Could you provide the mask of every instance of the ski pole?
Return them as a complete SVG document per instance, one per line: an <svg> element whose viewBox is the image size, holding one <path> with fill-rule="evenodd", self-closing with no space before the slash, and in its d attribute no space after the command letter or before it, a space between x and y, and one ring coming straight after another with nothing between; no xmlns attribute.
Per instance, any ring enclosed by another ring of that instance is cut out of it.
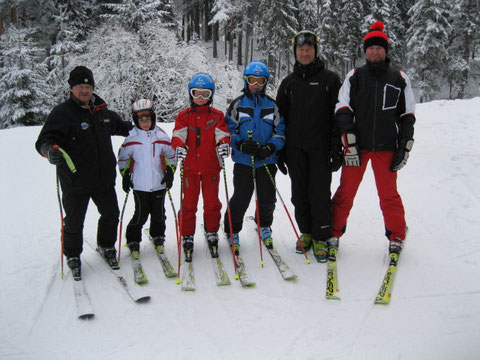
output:
<svg viewBox="0 0 480 360"><path fill-rule="evenodd" d="M64 272L64 263L63 259L64 247L64 222L63 209L61 201L59 181L58 171L57 169L56 176L56 185L57 197L59 205L60 214L61 222L61 276L62 280L65 277ZM52 146L55 150L59 150L62 154L70 170L74 173L77 171L75 167L73 162L67 152L57 145Z"/></svg>
<svg viewBox="0 0 480 360"><path fill-rule="evenodd" d="M119 231L119 236L118 255L118 262L120 262L121 248L122 231L123 219L124 214L127 202L129 196L130 190L126 193L126 194L120 218Z"/></svg>
<svg viewBox="0 0 480 360"><path fill-rule="evenodd" d="M64 272L64 262L63 258L64 246L64 223L63 210L61 201L60 192L59 182L58 171L56 174L56 187L57 195L59 206L60 213L61 227L61 273L60 277L63 279L65 277Z"/></svg>
<svg viewBox="0 0 480 360"><path fill-rule="evenodd" d="M261 233L260 218L259 208L258 193L256 183L256 172L254 155L251 155L252 169L252 173L254 189L255 197L256 215L257 229L259 241L260 259L260 263L263 268L264 262L263 258L262 239ZM253 131L249 129L248 133L248 137L251 141L253 136Z"/></svg>
<svg viewBox="0 0 480 360"><path fill-rule="evenodd" d="M297 231L290 214L276 185L275 180L272 175L265 161L266 160L263 161L264 165L264 166L275 189L277 194L279 197L286 212L291 224L300 245L302 249L302 251L306 259L306 263L310 265L310 260L307 255L303 245L301 241Z"/></svg>
<svg viewBox="0 0 480 360"><path fill-rule="evenodd" d="M184 167L183 160L180 160L180 176L181 180L180 199L179 220L179 234L180 240L182 237L183 215L183 208L184 176ZM179 241L177 245L178 247L178 275L177 284L181 283L180 277L181 257L181 241Z"/></svg>
<svg viewBox="0 0 480 360"><path fill-rule="evenodd" d="M174 216L175 222L176 237L177 241L178 261L178 272L177 284L180 284L181 280L180 279L180 267L181 245L181 241L180 234L179 223L176 211L171 193L169 188L166 188L167 192ZM168 166L172 169L173 173L175 172L175 168L174 166L170 164L170 163L165 155L165 161L167 165ZM183 168L183 164L182 162L182 166ZM183 172L181 169L181 173Z"/></svg>
<svg viewBox="0 0 480 360"><path fill-rule="evenodd" d="M231 211L229 203L229 198L227 182L225 163L223 158L221 158L221 165L223 172L225 190L227 209L227 213L229 224L230 236L233 262L235 274L235 279L238 280L239 278L237 263L236 264L235 250L233 232L233 227L232 222Z"/></svg>

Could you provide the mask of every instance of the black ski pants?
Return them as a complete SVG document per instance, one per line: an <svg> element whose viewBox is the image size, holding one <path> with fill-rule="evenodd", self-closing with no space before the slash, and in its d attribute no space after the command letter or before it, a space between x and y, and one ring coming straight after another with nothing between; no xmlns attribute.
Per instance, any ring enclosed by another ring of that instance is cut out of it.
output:
<svg viewBox="0 0 480 360"><path fill-rule="evenodd" d="M331 215L331 181L332 177L330 168L328 164L328 152L318 149L313 149L307 150L296 147L286 148L286 161L291 181L292 198L291 201L295 208L295 217L301 233L310 234L314 240L325 240L330 237L332 220Z"/></svg>
<svg viewBox="0 0 480 360"><path fill-rule="evenodd" d="M233 176L234 192L230 200L230 206L233 232L237 233L241 231L245 213L249 206L254 190L254 183L252 170L251 166L235 163L233 171ZM256 168L256 183L259 203L260 227L266 227L271 226L273 219L273 213L275 208L276 198L276 192L271 179L264 166ZM226 212L224 218L224 228L226 233L230 232L228 213ZM269 164L268 168L274 180L277 169L274 164Z"/></svg>
<svg viewBox="0 0 480 360"><path fill-rule="evenodd" d="M74 187L62 184L62 201L65 212L64 225L64 253L67 257L74 256L80 256L83 249L83 226L90 198L94 202L100 214L97 231L97 245L104 247L113 247L116 241L119 218L119 211L116 193L113 185L102 187L92 190Z"/></svg>
<svg viewBox="0 0 480 360"><path fill-rule="evenodd" d="M127 243L134 242L141 242L142 236L141 230L143 226L147 221L149 214L150 216L150 234L152 237L165 236L165 232L166 226L165 222L166 218L164 205L166 190L165 189L152 192L147 192L134 190L133 192L135 203L135 212L126 229L126 235Z"/></svg>

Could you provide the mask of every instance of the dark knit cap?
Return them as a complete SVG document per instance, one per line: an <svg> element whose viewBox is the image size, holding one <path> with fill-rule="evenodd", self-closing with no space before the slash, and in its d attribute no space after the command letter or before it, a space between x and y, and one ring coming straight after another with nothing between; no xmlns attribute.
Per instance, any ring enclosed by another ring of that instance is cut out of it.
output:
<svg viewBox="0 0 480 360"><path fill-rule="evenodd" d="M76 66L71 72L68 81L70 88L74 87L76 85L83 84L87 84L91 85L95 88L95 84L93 74L91 70L84 66Z"/></svg>
<svg viewBox="0 0 480 360"><path fill-rule="evenodd" d="M371 25L369 32L366 35L363 40L364 52L365 52L367 48L373 45L377 45L383 47L388 54L389 41L388 37L384 31L384 25L382 21L378 21Z"/></svg>

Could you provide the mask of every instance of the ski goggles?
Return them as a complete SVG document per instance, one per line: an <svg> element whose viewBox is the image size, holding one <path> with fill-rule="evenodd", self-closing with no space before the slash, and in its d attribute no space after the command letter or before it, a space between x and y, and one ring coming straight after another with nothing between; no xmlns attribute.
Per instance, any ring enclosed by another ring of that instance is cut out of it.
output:
<svg viewBox="0 0 480 360"><path fill-rule="evenodd" d="M212 95L212 90L208 89L193 88L191 89L190 90L190 94L194 99L198 99L200 98L206 100L210 99Z"/></svg>
<svg viewBox="0 0 480 360"><path fill-rule="evenodd" d="M260 76L256 76L250 75L246 77L246 80L249 85L255 85L263 86L265 85L267 81L266 77Z"/></svg>
<svg viewBox="0 0 480 360"><path fill-rule="evenodd" d="M292 40L292 43L297 46L301 46L305 44L306 44L314 46L320 41L318 41L318 37L314 34L310 32L302 32L294 37Z"/></svg>
<svg viewBox="0 0 480 360"><path fill-rule="evenodd" d="M146 121L151 120L152 116L152 115L151 111L139 111L141 112L137 112L136 115L140 122L141 121Z"/></svg>

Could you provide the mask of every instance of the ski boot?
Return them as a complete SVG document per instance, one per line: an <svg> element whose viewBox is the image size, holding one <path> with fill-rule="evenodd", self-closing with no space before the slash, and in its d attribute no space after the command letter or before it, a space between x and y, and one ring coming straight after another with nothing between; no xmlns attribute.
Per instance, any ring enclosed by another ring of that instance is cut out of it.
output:
<svg viewBox="0 0 480 360"><path fill-rule="evenodd" d="M217 232L206 232L206 237L208 245L209 250L212 258L217 258L219 257L218 250L218 237Z"/></svg>
<svg viewBox="0 0 480 360"><path fill-rule="evenodd" d="M120 269L116 258L116 249L113 247L104 247L98 246L97 250L103 258L112 269L116 270Z"/></svg>
<svg viewBox="0 0 480 360"><path fill-rule="evenodd" d="M262 227L260 228L262 239L262 240L267 248L270 249L274 248L273 247L272 231L270 227Z"/></svg>
<svg viewBox="0 0 480 360"><path fill-rule="evenodd" d="M239 237L238 233L233 233L234 249L235 255L239 255L240 246L239 241ZM231 248L231 238L228 234L228 241Z"/></svg>
<svg viewBox="0 0 480 360"><path fill-rule="evenodd" d="M303 253L302 246L303 244L303 249L307 252L311 249L312 245L312 239L310 234L301 234L300 238L301 244L300 246L300 241L297 241L296 248L296 253L301 254Z"/></svg>
<svg viewBox="0 0 480 360"><path fill-rule="evenodd" d="M81 262L79 257L67 257L67 266L71 269L74 280L78 281L82 279L81 276Z"/></svg>
<svg viewBox="0 0 480 360"><path fill-rule="evenodd" d="M403 240L399 238L395 238L395 239L390 240L389 249L389 253L395 253L399 255L403 248Z"/></svg>
<svg viewBox="0 0 480 360"><path fill-rule="evenodd" d="M334 236L327 239L328 251L328 260L331 261L336 261L336 257L338 250L339 242L339 238Z"/></svg>
<svg viewBox="0 0 480 360"><path fill-rule="evenodd" d="M323 263L327 261L327 242L325 241L321 241L313 240L313 252L317 262Z"/></svg>
<svg viewBox="0 0 480 360"><path fill-rule="evenodd" d="M183 247L185 255L185 262L192 262L192 258L194 242L194 238L193 235L185 235L187 236L182 236Z"/></svg>
<svg viewBox="0 0 480 360"><path fill-rule="evenodd" d="M155 236L157 237L152 237L152 241L154 245L155 249L158 254L163 254L164 252L164 248L165 236Z"/></svg>
<svg viewBox="0 0 480 360"><path fill-rule="evenodd" d="M131 254L132 258L137 259L139 258L140 246L138 242L130 242L126 244L131 252Z"/></svg>

